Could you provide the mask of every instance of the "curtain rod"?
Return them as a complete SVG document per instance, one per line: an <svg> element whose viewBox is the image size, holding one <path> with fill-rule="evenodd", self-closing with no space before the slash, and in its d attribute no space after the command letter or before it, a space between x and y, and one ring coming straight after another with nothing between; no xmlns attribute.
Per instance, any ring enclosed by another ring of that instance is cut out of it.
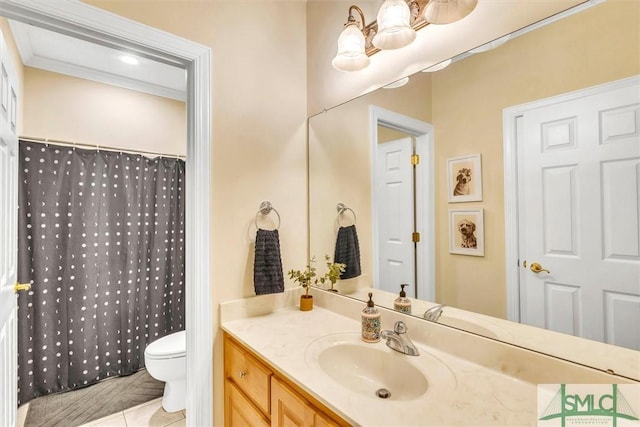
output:
<svg viewBox="0 0 640 427"><path fill-rule="evenodd" d="M53 144L74 147L102 150L119 152L124 153L138 154L156 156L171 157L185 160L186 155L174 154L170 154L157 152L132 149L125 149L117 147L95 144L95 145L84 143L79 143L71 141L65 141L46 138L19 136L17 139L32 142L46 144L50 143Z"/></svg>

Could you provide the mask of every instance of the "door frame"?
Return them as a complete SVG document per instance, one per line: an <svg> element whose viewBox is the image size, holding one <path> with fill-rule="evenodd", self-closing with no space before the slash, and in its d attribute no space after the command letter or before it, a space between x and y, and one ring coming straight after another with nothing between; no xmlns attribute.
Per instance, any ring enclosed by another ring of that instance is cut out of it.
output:
<svg viewBox="0 0 640 427"><path fill-rule="evenodd" d="M506 108L503 111L503 140L504 162L505 244L507 307L507 319L516 322L521 322L520 290L520 250L518 200L518 170L517 166L518 124L520 118L528 111L558 103L595 95L612 90L619 89L638 84L640 75L634 76L581 89Z"/></svg>
<svg viewBox="0 0 640 427"><path fill-rule="evenodd" d="M374 105L369 105L369 137L370 143L371 173L372 251L375 266L379 253L378 240L378 232L375 226L378 219L375 207L377 202L375 191L375 174L379 161L377 157L378 134L377 127L381 125L414 136L416 140L416 152L420 157L420 162L425 167L416 169L416 185L420 185L423 191L416 191L416 220L417 230L421 232L421 244L417 246L416 252L417 264L416 291L419 298L430 301L435 301L435 225L434 148L433 125ZM374 267L373 274L373 283L379 283L378 270Z"/></svg>
<svg viewBox="0 0 640 427"><path fill-rule="evenodd" d="M50 2L34 0L0 0L0 16L23 22L109 47L129 52L186 69L188 82L187 92L186 223L186 274L185 297L187 340L186 352L187 364L187 422L188 426L213 425L213 372L212 359L213 343L210 270L210 209L211 103L211 49L207 47L80 2L65 0Z"/></svg>

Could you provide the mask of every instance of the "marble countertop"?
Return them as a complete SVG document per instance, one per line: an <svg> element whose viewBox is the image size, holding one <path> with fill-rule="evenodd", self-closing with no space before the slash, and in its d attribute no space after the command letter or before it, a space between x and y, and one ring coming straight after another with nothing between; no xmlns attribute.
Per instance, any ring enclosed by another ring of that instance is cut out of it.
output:
<svg viewBox="0 0 640 427"><path fill-rule="evenodd" d="M360 321L317 306L311 312L300 312L297 307L285 305L265 314L230 320L222 319L222 329L257 353L276 369L350 423L365 426L425 426L429 425L446 426L482 426L497 425L520 426L537 424L536 385L521 379L481 365L428 345L423 339L425 334L407 332L422 354L416 358L395 352L387 347L383 341L368 346L393 353L393 357L404 358L424 373L430 383L426 393L413 400L381 399L375 396L356 393L344 387L309 362L308 347L323 336L343 333L360 334ZM383 329L390 326L383 323Z"/></svg>

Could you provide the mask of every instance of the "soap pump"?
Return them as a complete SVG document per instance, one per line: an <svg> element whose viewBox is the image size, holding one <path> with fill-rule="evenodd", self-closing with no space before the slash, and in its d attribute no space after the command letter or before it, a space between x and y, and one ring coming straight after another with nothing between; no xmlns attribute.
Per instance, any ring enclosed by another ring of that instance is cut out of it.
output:
<svg viewBox="0 0 640 427"><path fill-rule="evenodd" d="M394 309L397 311L408 314L411 314L411 301L406 297L406 293L403 288L410 285L406 284L401 284L401 290L399 294L399 297L394 300Z"/></svg>
<svg viewBox="0 0 640 427"><path fill-rule="evenodd" d="M363 309L361 314L362 318L362 339L364 342L373 343L380 341L381 324L380 315L380 311L376 308L372 298L373 293L369 292L369 300L366 307Z"/></svg>

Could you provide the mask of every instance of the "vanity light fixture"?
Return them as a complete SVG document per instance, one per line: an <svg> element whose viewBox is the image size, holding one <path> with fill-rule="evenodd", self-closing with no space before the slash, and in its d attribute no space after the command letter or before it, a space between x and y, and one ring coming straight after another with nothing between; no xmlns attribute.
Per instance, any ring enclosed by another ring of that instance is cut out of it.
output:
<svg viewBox="0 0 640 427"><path fill-rule="evenodd" d="M377 20L367 25L362 11L356 4L349 7L348 19L338 39L338 51L332 62L333 67L340 71L357 71L366 68L369 64L369 57L381 50L398 49L404 47L415 40L417 31L429 24L447 24L461 19L468 15L477 5L478 0L385 0L377 13ZM360 22L353 16L354 12L359 14Z"/></svg>

